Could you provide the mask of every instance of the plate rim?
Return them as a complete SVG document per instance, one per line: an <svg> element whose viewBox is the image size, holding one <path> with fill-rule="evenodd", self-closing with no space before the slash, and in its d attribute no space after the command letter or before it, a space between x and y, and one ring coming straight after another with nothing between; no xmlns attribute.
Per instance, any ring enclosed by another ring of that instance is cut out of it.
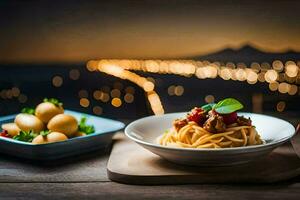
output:
<svg viewBox="0 0 300 200"><path fill-rule="evenodd" d="M68 140L51 143L41 144L34 144L27 142L20 141L9 138L4 137L0 137L0 141L17 144L19 145L23 145L35 147L42 146L48 146L56 144L60 144L69 143L75 140L82 140L90 137L94 137L99 135L103 135L110 134L117 131L122 130L125 126L126 125L122 122L117 120L115 120L108 118L101 117L89 114L76 111L67 109L64 110L68 113L71 112L71 113L75 113L79 114L83 116L89 116L104 119L110 121L114 123L118 123L119 126L113 130L105 132L95 133L90 134L78 137L72 138L68 138ZM0 122L3 121L11 119L12 119L18 114L10 114L12 115L1 116L0 118ZM0 128L2 131L1 127Z"/></svg>
<svg viewBox="0 0 300 200"><path fill-rule="evenodd" d="M188 112L174 112L172 113L168 113L161 115L153 115L141 118L132 122L126 126L124 131L126 136L137 143L140 144L166 150L179 151L206 152L219 152L228 151L233 152L231 151L252 150L270 148L273 146L278 146L293 137L296 133L295 127L289 122L280 118L262 114L247 112L237 112L240 114L249 114L262 116L271 118L275 118L276 120L280 120L286 123L293 128L293 132L291 135L284 137L278 140L274 141L264 144L249 146L238 147L220 148L186 148L174 147L164 146L157 144L144 141L134 137L129 133L129 129L131 129L135 124L140 122L149 118L166 116L167 115L174 115L185 114Z"/></svg>

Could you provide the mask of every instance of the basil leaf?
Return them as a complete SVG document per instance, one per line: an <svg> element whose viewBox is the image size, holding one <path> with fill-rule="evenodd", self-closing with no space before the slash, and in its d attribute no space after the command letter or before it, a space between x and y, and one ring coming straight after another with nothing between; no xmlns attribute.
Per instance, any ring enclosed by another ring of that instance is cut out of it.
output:
<svg viewBox="0 0 300 200"><path fill-rule="evenodd" d="M233 98L227 98L223 100L217 103L213 108L214 109L215 109L217 113L224 114L228 114L234 112L243 108L243 105L237 100Z"/></svg>
<svg viewBox="0 0 300 200"><path fill-rule="evenodd" d="M34 108L26 107L22 109L21 112L21 113L25 113L34 115L35 111L35 109Z"/></svg>
<svg viewBox="0 0 300 200"><path fill-rule="evenodd" d="M208 103L210 104L207 104L201 107L205 112L207 112L213 109L213 107L217 104L213 103Z"/></svg>

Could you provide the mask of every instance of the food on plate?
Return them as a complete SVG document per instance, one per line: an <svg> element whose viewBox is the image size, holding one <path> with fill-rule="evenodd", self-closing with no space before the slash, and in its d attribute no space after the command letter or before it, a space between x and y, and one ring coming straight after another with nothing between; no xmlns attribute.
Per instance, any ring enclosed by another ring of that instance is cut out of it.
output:
<svg viewBox="0 0 300 200"><path fill-rule="evenodd" d="M47 127L49 130L54 131L60 132L68 136L69 137L71 137L77 132L78 128L78 123L75 117L65 114L58 114L51 119L48 124Z"/></svg>
<svg viewBox="0 0 300 200"><path fill-rule="evenodd" d="M21 113L17 115L14 122L21 130L25 131L29 131L31 130L37 133L43 130L44 130L45 126L43 122L38 118L35 116L31 114L23 113Z"/></svg>
<svg viewBox="0 0 300 200"><path fill-rule="evenodd" d="M8 134L13 137L14 136L19 134L21 130L15 123L6 123L8 124L3 124L1 127L2 129L7 131L7 135Z"/></svg>
<svg viewBox="0 0 300 200"><path fill-rule="evenodd" d="M160 145L173 147L194 148L224 148L257 145L262 144L263 142L252 123L251 119L242 116L238 116L237 111L243 108L243 105L235 99L231 98L227 98L217 103L208 104L201 107L194 107L183 119L176 119L173 123L173 127L158 138L158 142Z"/></svg>
<svg viewBox="0 0 300 200"><path fill-rule="evenodd" d="M90 134L95 132L94 126L87 124L87 118L83 116L79 121L73 116L68 114L64 114L64 109L62 103L56 99L52 98L48 99L46 98L35 108L23 108L20 114L17 115L14 120L14 123L10 123L2 124L2 132L0 132L0 137L4 137L13 139L34 144L41 144L50 143L68 140L68 138L74 137L78 137Z"/></svg>
<svg viewBox="0 0 300 200"><path fill-rule="evenodd" d="M59 114L65 113L64 112L64 110L62 106L62 103L58 101L54 101L57 99L49 98L51 99L45 98L43 102L38 105L35 110L35 115L45 123L47 123L51 120L50 119Z"/></svg>
<svg viewBox="0 0 300 200"><path fill-rule="evenodd" d="M58 132L53 132L49 133L45 135L39 135L33 139L32 143L35 144L54 143L52 142L55 142L64 141L68 139L66 135L62 133Z"/></svg>

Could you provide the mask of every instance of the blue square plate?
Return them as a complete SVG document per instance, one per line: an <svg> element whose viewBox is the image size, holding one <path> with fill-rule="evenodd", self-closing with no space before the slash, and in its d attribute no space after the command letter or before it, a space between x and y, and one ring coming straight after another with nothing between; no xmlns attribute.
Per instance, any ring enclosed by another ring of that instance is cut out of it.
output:
<svg viewBox="0 0 300 200"><path fill-rule="evenodd" d="M109 119L94 116L69 110L65 110L65 114L70 114L76 118L79 121L81 117L86 116L87 118L87 124L94 125L95 129L95 133L84 136L69 139L65 141L53 143L45 144L39 144L37 145L25 142L15 140L3 137L0 137L0 152L3 153L19 157L37 160L51 160L76 155L103 148L107 147L111 143L113 134L117 131L123 129L125 125L121 122ZM10 116L0 117L0 126L5 123L13 122L16 115L8 115Z"/></svg>

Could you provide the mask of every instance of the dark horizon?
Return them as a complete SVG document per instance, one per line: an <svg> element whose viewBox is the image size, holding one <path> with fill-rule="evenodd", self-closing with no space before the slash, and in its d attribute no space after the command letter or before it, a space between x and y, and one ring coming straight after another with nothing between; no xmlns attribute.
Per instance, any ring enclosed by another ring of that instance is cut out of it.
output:
<svg viewBox="0 0 300 200"><path fill-rule="evenodd" d="M268 52L258 48L252 44L246 44L238 48L229 47L211 52L207 54L201 54L203 55L197 54L188 56L178 57L169 57L164 58L160 57L154 58L156 57L144 58L146 57L134 58L135 59L167 59L165 60L172 59L181 59L202 60L208 60L212 62L245 62L249 64L252 62L272 62L276 60L280 60L283 62L290 61L288 60L296 61L300 60L300 50L299 52L291 50L282 51L276 52ZM77 62L71 61L59 62L55 61L47 62L6 62L0 63L0 65L25 65L23 64L30 65L67 65L78 64L82 65L86 64L89 60L84 60L80 61L75 61ZM118 57L108 58L102 57L104 58L93 58L96 59L128 59L126 58ZM224 60L229 59L226 61Z"/></svg>

